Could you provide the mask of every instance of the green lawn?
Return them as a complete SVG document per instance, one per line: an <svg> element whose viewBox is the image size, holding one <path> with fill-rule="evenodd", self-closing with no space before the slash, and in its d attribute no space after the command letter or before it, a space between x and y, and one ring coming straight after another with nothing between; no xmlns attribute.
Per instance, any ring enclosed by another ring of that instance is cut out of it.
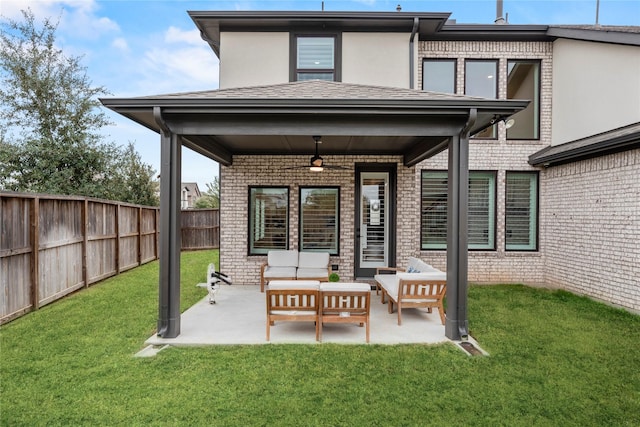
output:
<svg viewBox="0 0 640 427"><path fill-rule="evenodd" d="M166 349L153 358L133 358L156 328L158 263L152 263L102 282L0 328L1 377L0 420L2 426L77 425L103 426L122 425L209 425L232 426L276 425L305 426L439 425L528 426L640 426L640 317L564 292L554 292L512 285L471 287L469 297L469 315L472 334L491 356L470 358L452 345L272 345ZM207 293L193 284L204 281L206 265L218 256L214 251L183 253L182 306L184 310Z"/></svg>

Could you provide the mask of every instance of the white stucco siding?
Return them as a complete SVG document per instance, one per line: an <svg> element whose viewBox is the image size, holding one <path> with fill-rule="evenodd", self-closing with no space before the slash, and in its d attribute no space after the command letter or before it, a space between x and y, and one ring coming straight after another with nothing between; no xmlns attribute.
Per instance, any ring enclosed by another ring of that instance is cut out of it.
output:
<svg viewBox="0 0 640 427"><path fill-rule="evenodd" d="M227 88L285 83L289 81L289 32L222 32L220 36L220 89Z"/></svg>
<svg viewBox="0 0 640 427"><path fill-rule="evenodd" d="M410 88L409 43L410 33L342 33L342 82L405 88ZM414 65L415 69L414 78L417 82L417 53L418 41L416 36L414 46Z"/></svg>
<svg viewBox="0 0 640 427"><path fill-rule="evenodd" d="M589 136L640 121L640 47L559 39L554 43L553 54L553 79L552 146Z"/></svg>

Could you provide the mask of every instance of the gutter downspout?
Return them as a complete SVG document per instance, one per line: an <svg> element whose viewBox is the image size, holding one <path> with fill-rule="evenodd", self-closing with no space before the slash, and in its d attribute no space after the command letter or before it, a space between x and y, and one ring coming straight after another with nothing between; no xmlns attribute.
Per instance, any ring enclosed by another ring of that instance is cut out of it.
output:
<svg viewBox="0 0 640 427"><path fill-rule="evenodd" d="M449 144L448 170L448 199L447 232L447 302L445 328L445 335L448 339L467 341L469 335L467 311L468 285L468 197L469 175L469 132L477 119L477 109L473 108L469 112L468 120L458 135L453 135Z"/></svg>
<svg viewBox="0 0 640 427"><path fill-rule="evenodd" d="M176 338L180 333L180 260L181 238L180 222L181 148L181 138L170 129L163 116L161 107L155 106L153 110L154 119L161 130L160 211L160 224L159 253L159 285L157 336L164 338Z"/></svg>
<svg viewBox="0 0 640 427"><path fill-rule="evenodd" d="M419 18L414 16L414 22L410 39L409 47L410 51L409 67L410 89L414 89L415 84L414 81L415 80L414 73L414 67L415 69L414 60L414 39L419 27Z"/></svg>

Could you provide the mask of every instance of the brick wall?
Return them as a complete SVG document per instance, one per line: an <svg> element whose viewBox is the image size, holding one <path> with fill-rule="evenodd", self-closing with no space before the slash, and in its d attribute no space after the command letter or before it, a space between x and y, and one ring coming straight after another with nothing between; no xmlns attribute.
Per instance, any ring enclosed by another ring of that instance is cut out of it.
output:
<svg viewBox="0 0 640 427"><path fill-rule="evenodd" d="M266 261L266 256L248 255L248 186L289 186L289 233L288 240L290 249L298 249L299 190L300 186L340 186L340 256L331 256L330 263L339 265L338 275L345 280L353 278L354 254L354 213L355 177L354 170L329 170L319 173L313 173L305 169L286 170L286 167L307 164L310 156L266 156L262 157L242 156L234 156L234 164L230 167L221 166L221 235L220 269L233 277L234 283L243 284L259 284L259 275L260 265ZM398 199L398 211L404 210L406 205L418 204L405 195L413 193L415 182L413 178L414 169L402 167L402 158L398 156L337 156L325 155L324 159L327 164L342 166L353 169L355 163L396 163L399 172L398 185L398 193L404 195ZM398 241L404 246L410 247L417 225L410 225L416 220L410 220L398 228Z"/></svg>
<svg viewBox="0 0 640 427"><path fill-rule="evenodd" d="M422 80L422 58L442 58L457 59L456 86L458 94L464 94L465 68L464 59L498 59L498 99L507 99L506 83L507 79L507 61L511 59L532 59L541 61L540 124L540 140L506 140L506 129L503 124L498 125L498 139L472 139L470 144L469 170L497 171L496 187L496 251L470 251L469 256L469 281L477 283L523 283L540 285L544 284L544 239L540 235L539 252L517 252L505 250L505 180L507 171L527 171L538 170L527 163L528 156L551 144L552 50L552 44L541 42L421 42L419 46L419 75ZM424 161L417 166L416 185L420 188L420 170L425 169L447 170L447 151ZM446 269L446 251L420 251L420 257L441 269ZM541 178L539 192L544 195L545 185ZM545 203L541 195L540 204Z"/></svg>
<svg viewBox="0 0 640 427"><path fill-rule="evenodd" d="M540 229L545 236L545 280L548 284L610 302L640 312L640 177L638 173L640 165L640 149L624 152L549 168L542 175L547 188L542 214L544 221Z"/></svg>
<svg viewBox="0 0 640 427"><path fill-rule="evenodd" d="M464 59L499 59L499 99L506 99L507 59L540 59L541 65L540 140L507 141L505 125L499 124L498 138L494 140L472 140L470 144L470 170L496 171L496 250L469 252L469 281L477 283L519 283L560 287L599 298L633 309L640 309L640 227L638 166L640 155L638 150L541 170L539 185L539 250L535 252L505 251L505 172L538 170L527 163L528 156L551 144L552 43L490 42L419 42L419 77L422 71L422 58L458 58L457 87L460 94L464 89ZM352 278L354 259L354 204L355 184L353 171L328 171L318 174L303 170L284 170L284 167L306 163L309 156L235 156L233 167L221 167L221 270L231 274L237 284L259 284L259 267L267 256L247 256L248 187L254 185L274 186L281 185L290 187L289 246L295 250L298 244L298 190L301 185L340 186L340 257L331 257L331 263L340 265L339 275L344 279ZM404 267L409 256L418 256L441 269L446 269L446 251L420 251L420 172L424 169L447 170L447 151L410 168L403 167L400 156L324 156L327 163L350 167L363 162L397 163L397 265ZM275 174L273 164L282 166Z"/></svg>

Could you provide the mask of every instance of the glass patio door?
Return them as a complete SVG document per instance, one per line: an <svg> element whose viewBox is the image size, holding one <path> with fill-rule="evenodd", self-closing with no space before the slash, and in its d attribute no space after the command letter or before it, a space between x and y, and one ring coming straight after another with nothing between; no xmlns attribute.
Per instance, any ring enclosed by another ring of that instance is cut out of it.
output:
<svg viewBox="0 0 640 427"><path fill-rule="evenodd" d="M384 171L360 171L359 176L359 193L357 206L356 241L356 277L372 277L375 273L375 268L389 266L390 230L390 172Z"/></svg>

